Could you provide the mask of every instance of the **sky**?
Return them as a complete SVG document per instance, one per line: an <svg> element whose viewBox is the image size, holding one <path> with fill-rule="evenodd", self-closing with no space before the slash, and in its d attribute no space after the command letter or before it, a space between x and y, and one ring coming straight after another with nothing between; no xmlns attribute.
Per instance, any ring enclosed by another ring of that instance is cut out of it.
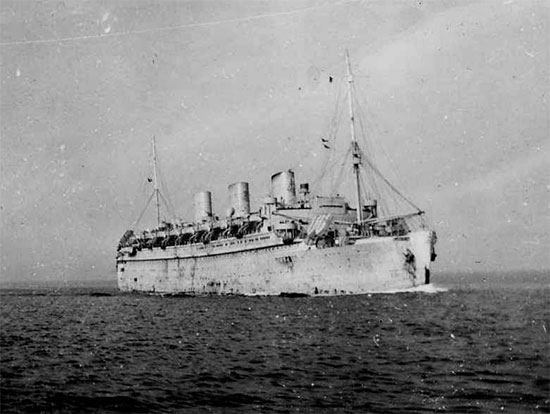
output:
<svg viewBox="0 0 550 414"><path fill-rule="evenodd" d="M375 161L400 190L425 211L438 235L436 271L505 271L550 269L550 223L549 2L528 0L430 1L423 0L305 1L83 1L1 1L0 6L0 261L0 282L66 281L115 278L115 254L119 238L138 218L152 189L147 179L151 174L151 137L156 137L164 190L179 216L192 220L192 194L202 190L213 191L214 211L222 217L227 208L227 185L237 181L249 181L253 208L267 194L270 175L292 167L299 182L316 180L326 158L319 136L327 136L341 84L345 71L345 50L349 50L369 141L373 141ZM147 212L142 224L146 227L155 214Z"/></svg>

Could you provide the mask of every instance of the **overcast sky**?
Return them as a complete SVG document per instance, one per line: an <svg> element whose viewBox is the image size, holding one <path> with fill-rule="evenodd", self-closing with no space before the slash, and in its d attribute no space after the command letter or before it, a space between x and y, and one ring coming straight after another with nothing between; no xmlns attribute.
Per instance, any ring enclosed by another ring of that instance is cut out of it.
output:
<svg viewBox="0 0 550 414"><path fill-rule="evenodd" d="M348 48L367 120L367 135L389 160L378 163L406 195L427 212L439 236L436 270L485 270L548 269L550 184L549 49L549 3L541 0L403 1L88 1L2 1L0 5L1 109L1 281L67 280L114 277L117 239L136 221L150 193L151 137L156 135L164 180L177 214L192 219L192 194L206 188L214 193L214 208L221 216L226 210L226 188L232 181L250 181L253 205L267 194L270 174L293 167L299 182L315 180L325 157L319 138L327 133L344 71L344 50Z"/></svg>

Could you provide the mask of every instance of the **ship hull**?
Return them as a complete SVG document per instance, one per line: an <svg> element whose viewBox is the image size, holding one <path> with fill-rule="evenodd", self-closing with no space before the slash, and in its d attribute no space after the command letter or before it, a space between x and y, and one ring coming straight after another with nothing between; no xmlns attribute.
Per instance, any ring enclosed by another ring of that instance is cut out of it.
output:
<svg viewBox="0 0 550 414"><path fill-rule="evenodd" d="M157 248L138 252L132 257L125 255L117 259L117 272L118 286L121 291L166 294L189 294L193 295L210 294L272 295L291 294L316 295L339 295L384 292L412 288L429 282L429 271L433 242L433 233L428 231L416 231L400 237L378 237L358 240L353 244L323 248L318 248L302 242L288 245L266 245L232 252L192 254L180 247Z"/></svg>

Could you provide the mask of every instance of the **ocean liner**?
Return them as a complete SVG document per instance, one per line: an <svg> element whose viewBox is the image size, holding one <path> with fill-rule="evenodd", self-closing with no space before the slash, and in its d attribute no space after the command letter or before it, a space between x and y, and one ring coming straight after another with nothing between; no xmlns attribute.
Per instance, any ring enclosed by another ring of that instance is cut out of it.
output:
<svg viewBox="0 0 550 414"><path fill-rule="evenodd" d="M347 105L350 141L347 152L353 184L355 208L342 196L335 193L325 196L312 194L308 183L300 184L297 191L294 171L288 170L272 175L270 194L256 211L251 210L248 182L239 182L229 185L230 208L226 217L220 219L213 214L211 192L203 191L194 196L194 222L169 222L160 219L159 204L164 198L158 186L155 142L153 138L154 173L152 180L154 189L147 204L156 199L157 227L150 230L127 230L119 242L116 261L118 287L122 291L164 294L295 295L345 295L406 290L430 283L430 264L435 258L436 233L429 228L424 213L397 190L380 172L361 148L356 134L357 124L352 71L346 51L347 75ZM410 211L392 212L374 191L383 186L391 192L390 203L401 199ZM329 138L321 138L321 144L328 149L331 143ZM366 180L362 179L364 170L371 172ZM379 186L365 184L377 179Z"/></svg>

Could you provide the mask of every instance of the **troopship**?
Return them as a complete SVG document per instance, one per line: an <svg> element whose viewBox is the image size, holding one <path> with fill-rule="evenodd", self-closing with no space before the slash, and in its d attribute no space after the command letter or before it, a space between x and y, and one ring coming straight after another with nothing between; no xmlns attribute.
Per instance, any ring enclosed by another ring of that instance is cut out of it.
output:
<svg viewBox="0 0 550 414"><path fill-rule="evenodd" d="M153 137L154 189L149 200L156 199L157 227L150 230L127 230L118 243L116 262L118 287L121 291L166 294L205 295L353 295L414 289L430 282L430 263L435 260L436 235L427 223L424 212L402 195L380 172L361 148L357 137L353 90L354 80L347 51L347 100L350 141L347 154L351 160L348 165L352 172L355 208L340 194L320 195L313 194L308 183L301 183L297 189L294 171L288 170L272 174L270 192L256 211L251 210L248 182L237 182L228 186L230 205L227 216L221 219L213 214L211 191L201 191L194 196L194 220L169 222L160 219L159 206L163 198L158 186L155 142ZM371 181L376 178L394 194L393 200L401 198L413 211L391 213L371 190L367 195L362 173L369 168ZM321 138L323 145L328 148L329 139Z"/></svg>

